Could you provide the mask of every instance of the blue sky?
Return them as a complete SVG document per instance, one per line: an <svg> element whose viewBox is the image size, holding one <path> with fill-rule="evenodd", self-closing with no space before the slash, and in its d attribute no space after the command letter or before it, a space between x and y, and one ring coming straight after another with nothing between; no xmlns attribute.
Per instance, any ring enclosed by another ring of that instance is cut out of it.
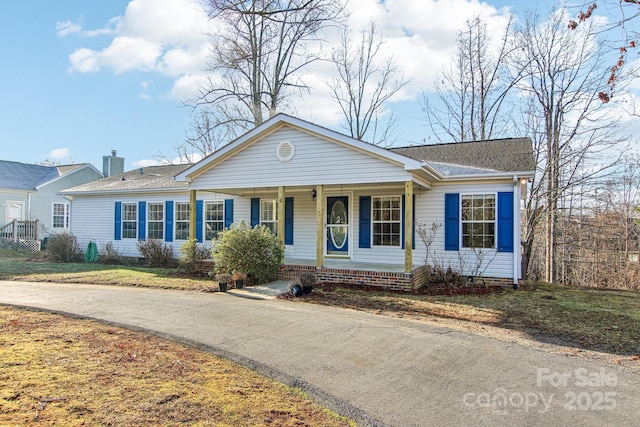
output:
<svg viewBox="0 0 640 427"><path fill-rule="evenodd" d="M102 156L114 149L125 158L125 169L148 165L159 151L172 156L174 145L183 139L191 119L190 110L180 102L198 88L206 58L206 39L196 30L206 25L206 19L196 8L197 0L120 0L98 1L76 0L44 1L23 0L0 2L0 95L0 159L31 163L47 160L63 163L92 163L100 168ZM478 12L485 14L497 28L504 24L508 10L518 13L533 6L531 2L446 0L417 2L413 0L351 0L351 6L359 11L350 18L356 27L373 18L386 36L385 46L398 60L411 82L398 101L388 106L400 116L397 138L400 146L418 142L429 135L420 119L421 115L415 94L429 86L438 67L446 62L454 42L455 32L464 19ZM306 82L313 86L312 96L296 103L296 116L338 129L334 107L327 104L327 90L322 83L324 70L318 68L312 71ZM411 44L405 39L407 27L414 35ZM540 10L547 11L551 2L541 2Z"/></svg>

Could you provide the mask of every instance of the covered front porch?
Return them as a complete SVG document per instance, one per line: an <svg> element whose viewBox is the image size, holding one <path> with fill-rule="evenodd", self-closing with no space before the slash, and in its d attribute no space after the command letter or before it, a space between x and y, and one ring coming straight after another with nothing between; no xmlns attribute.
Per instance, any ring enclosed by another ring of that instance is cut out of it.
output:
<svg viewBox="0 0 640 427"><path fill-rule="evenodd" d="M370 184L281 186L275 187L190 189L190 206L189 225L190 238L196 238L196 232L202 224L201 214L195 209L212 194L224 194L234 196L234 204L225 207L233 210L233 220L228 225L242 220L254 226L258 224L268 225L277 236L284 255L283 265L313 266L319 268L397 273L414 273L413 252L415 245L414 214L415 192L429 191L428 186L407 181ZM375 219L373 211L389 220L389 229L380 229L377 240L371 237ZM387 204L384 212L380 213L382 208L371 204L372 196L381 195ZM391 259L381 252L376 256L375 250L395 252ZM366 232L365 244L362 237Z"/></svg>

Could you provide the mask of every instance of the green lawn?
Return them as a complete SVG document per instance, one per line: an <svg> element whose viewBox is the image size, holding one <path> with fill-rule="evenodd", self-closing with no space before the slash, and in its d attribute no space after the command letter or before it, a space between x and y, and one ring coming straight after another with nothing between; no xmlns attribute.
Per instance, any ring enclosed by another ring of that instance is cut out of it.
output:
<svg viewBox="0 0 640 427"><path fill-rule="evenodd" d="M149 268L140 266L108 265L97 263L56 263L46 261L46 253L32 254L18 253L0 249L0 280L8 280L46 282L102 284L109 285L135 286L190 290L209 291L216 287L216 282L210 279L200 278L181 277L176 273L176 269Z"/></svg>

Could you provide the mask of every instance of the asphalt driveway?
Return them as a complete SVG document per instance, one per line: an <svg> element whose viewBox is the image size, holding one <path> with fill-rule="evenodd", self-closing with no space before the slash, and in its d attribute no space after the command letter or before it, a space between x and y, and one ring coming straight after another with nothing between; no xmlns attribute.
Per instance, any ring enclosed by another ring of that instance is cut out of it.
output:
<svg viewBox="0 0 640 427"><path fill-rule="evenodd" d="M320 403L356 419L360 424L397 426L464 425L637 425L640 415L640 376L612 365L544 352L484 337L449 330L407 320L390 318L354 311L275 300L254 300L230 294L174 291L127 287L11 282L0 281L0 303L33 307L78 315L146 331L191 344L242 363L274 378L302 388Z"/></svg>

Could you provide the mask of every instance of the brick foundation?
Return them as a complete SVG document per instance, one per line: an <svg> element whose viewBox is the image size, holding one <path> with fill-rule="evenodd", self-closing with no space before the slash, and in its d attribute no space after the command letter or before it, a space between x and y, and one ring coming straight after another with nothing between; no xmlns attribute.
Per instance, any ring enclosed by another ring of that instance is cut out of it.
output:
<svg viewBox="0 0 640 427"><path fill-rule="evenodd" d="M310 272L316 274L316 282L321 283L376 287L385 290L401 291L410 292L419 288L424 284L429 273L425 267L419 267L415 269L410 273L398 272L369 271L360 270L329 268L325 267L321 268L307 265L282 265L278 273L278 279L283 280L290 280L297 277L306 272ZM513 286L513 279L503 278L482 278L482 283L487 286Z"/></svg>
<svg viewBox="0 0 640 427"><path fill-rule="evenodd" d="M387 290L402 291L409 292L417 288L417 283L424 283L424 279L425 275L423 267L415 269L410 273L396 272L371 271L359 270L328 268L324 267L319 269L314 266L292 265L281 265L278 275L279 280L290 280L306 272L311 272L315 274L317 282L322 283L377 287Z"/></svg>

